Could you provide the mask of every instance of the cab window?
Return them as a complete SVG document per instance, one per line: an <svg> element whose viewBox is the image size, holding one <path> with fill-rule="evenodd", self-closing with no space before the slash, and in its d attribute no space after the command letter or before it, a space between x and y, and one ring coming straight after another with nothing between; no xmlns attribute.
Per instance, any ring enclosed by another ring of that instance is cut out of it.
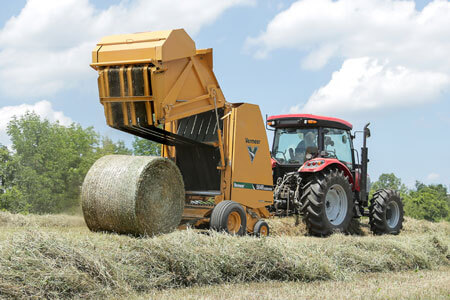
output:
<svg viewBox="0 0 450 300"><path fill-rule="evenodd" d="M352 156L350 134L348 131L340 129L332 128L324 128L324 149L330 157L334 157L343 162L348 164L352 164Z"/></svg>
<svg viewBox="0 0 450 300"><path fill-rule="evenodd" d="M272 154L275 159L281 164L302 164L304 163L308 153L313 155L318 153L318 128L282 128L276 130Z"/></svg>

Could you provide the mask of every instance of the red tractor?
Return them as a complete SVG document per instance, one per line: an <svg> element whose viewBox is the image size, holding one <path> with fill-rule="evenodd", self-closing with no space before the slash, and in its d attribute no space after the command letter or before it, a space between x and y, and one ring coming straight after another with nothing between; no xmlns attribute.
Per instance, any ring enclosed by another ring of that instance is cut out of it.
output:
<svg viewBox="0 0 450 300"><path fill-rule="evenodd" d="M270 116L267 120L268 129L274 131L274 137L271 155L272 159L273 178L275 183L273 213L277 215L302 215L309 233L316 236L325 236L335 232L348 232L352 219L364 216L369 216L370 228L374 234L398 234L402 228L404 211L401 197L397 191L384 189L379 190L374 193L373 197L369 202L370 181L367 174L368 156L366 141L370 135L369 124L364 127L363 134L363 144L360 161L357 152L352 145L356 132L352 135L352 124L340 119L307 114L291 114L285 115Z"/></svg>

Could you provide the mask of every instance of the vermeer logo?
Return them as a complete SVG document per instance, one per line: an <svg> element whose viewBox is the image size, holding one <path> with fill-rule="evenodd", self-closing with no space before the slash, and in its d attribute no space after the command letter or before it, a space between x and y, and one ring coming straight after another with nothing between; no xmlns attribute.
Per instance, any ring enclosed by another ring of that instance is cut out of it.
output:
<svg viewBox="0 0 450 300"><path fill-rule="evenodd" d="M256 153L258 149L258 146L253 146L255 147L249 146L247 146L248 152L250 156L251 163L252 163L255 157ZM260 144L260 140L254 139L245 138L246 143L250 144L254 144L258 145Z"/></svg>
<svg viewBox="0 0 450 300"><path fill-rule="evenodd" d="M247 146L248 150L250 157L252 163L253 161L255 156L258 149L258 147L257 146L253 147L248 146L248 148Z"/></svg>
<svg viewBox="0 0 450 300"><path fill-rule="evenodd" d="M260 144L260 140L255 139L251 139L245 138L246 143L256 144Z"/></svg>

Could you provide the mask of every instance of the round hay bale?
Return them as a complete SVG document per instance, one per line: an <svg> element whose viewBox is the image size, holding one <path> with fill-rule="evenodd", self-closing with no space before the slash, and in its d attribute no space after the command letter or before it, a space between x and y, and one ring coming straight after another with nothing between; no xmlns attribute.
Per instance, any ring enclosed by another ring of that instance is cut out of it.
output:
<svg viewBox="0 0 450 300"><path fill-rule="evenodd" d="M184 207L185 195L183 180L178 167L170 160L162 157L115 155L108 155L97 160L86 175L82 188L82 210L87 225L91 231L109 231L119 233L138 235L153 235L171 232L179 225Z"/></svg>

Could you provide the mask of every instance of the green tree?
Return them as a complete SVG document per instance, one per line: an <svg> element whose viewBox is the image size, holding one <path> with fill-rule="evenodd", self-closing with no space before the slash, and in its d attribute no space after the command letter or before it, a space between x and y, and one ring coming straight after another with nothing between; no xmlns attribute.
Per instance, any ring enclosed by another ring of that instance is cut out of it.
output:
<svg viewBox="0 0 450 300"><path fill-rule="evenodd" d="M450 205L446 187L441 184L433 185L426 185L417 181L416 184L416 190L411 192L404 198L405 210L406 215L419 219L424 219L430 221L439 221L445 219L450 220Z"/></svg>
<svg viewBox="0 0 450 300"><path fill-rule="evenodd" d="M370 198L377 190L382 189L390 189L399 191L402 196L406 195L408 191L407 186L402 183L400 178L396 177L393 173L384 173L379 176L378 180L373 183L370 192Z"/></svg>
<svg viewBox="0 0 450 300"><path fill-rule="evenodd" d="M133 143L132 142L133 150L133 154L136 155L149 156L147 155L159 156L161 153L161 145L155 142L144 139L137 137L135 137Z"/></svg>
<svg viewBox="0 0 450 300"><path fill-rule="evenodd" d="M11 186L13 178L14 178L14 172L11 168L11 165L13 161L13 156L12 154L7 147L0 144L0 194L3 194L8 187Z"/></svg>
<svg viewBox="0 0 450 300"><path fill-rule="evenodd" d="M13 153L6 147L0 144L0 210L7 210L13 212L28 212L29 207L20 191L19 191L15 185L15 181L17 170L17 160Z"/></svg>
<svg viewBox="0 0 450 300"><path fill-rule="evenodd" d="M51 123L47 120L42 120L35 113L29 113L19 118L13 118L8 125L7 130L12 142L13 155L16 166L13 183L8 196L4 203L17 208L23 207L22 211L27 211L35 213L54 213L78 205L81 185L87 172L93 163L100 157L107 154L128 154L132 152L124 146L123 142L114 143L109 138L102 138L90 127L85 129L75 123L66 127L56 123ZM19 204L13 206L14 197L18 197Z"/></svg>
<svg viewBox="0 0 450 300"><path fill-rule="evenodd" d="M83 130L80 125L73 124L67 128L57 123L53 124L46 120L42 120L35 113L29 113L19 118L13 118L8 125L7 131L11 139L18 165L15 177L15 186L29 206L31 212L40 213L47 213L58 212L65 208L76 205L78 201L79 187L88 168L94 159L93 147L97 141L97 134L90 128Z"/></svg>
<svg viewBox="0 0 450 300"><path fill-rule="evenodd" d="M110 154L114 154L131 155L132 151L126 147L125 143L122 141L114 142L108 137L102 137L101 140L101 146L96 148L97 155L97 159L101 157L102 156Z"/></svg>

